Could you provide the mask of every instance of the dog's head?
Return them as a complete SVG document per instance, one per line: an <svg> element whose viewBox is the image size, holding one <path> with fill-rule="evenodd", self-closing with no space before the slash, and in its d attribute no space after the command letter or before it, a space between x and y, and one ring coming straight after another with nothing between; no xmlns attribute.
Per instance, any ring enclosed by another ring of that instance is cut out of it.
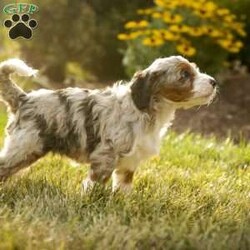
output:
<svg viewBox="0 0 250 250"><path fill-rule="evenodd" d="M147 68L142 71L136 73L132 79L131 92L133 100L137 108L142 111L149 111L151 105L154 100L165 100L173 104L178 108L182 107L187 108L198 105L209 104L213 99L216 93L216 82L214 78L206 74L200 72L196 65L192 63L180 56L172 56L170 57L157 59Z"/></svg>

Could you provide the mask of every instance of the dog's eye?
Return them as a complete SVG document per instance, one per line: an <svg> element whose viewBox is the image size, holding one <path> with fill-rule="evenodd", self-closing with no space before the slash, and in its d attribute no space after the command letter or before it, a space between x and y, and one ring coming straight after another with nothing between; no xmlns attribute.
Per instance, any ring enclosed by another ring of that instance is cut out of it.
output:
<svg viewBox="0 0 250 250"><path fill-rule="evenodd" d="M181 72L181 78L184 79L189 79L191 75L191 73L187 70L185 70Z"/></svg>

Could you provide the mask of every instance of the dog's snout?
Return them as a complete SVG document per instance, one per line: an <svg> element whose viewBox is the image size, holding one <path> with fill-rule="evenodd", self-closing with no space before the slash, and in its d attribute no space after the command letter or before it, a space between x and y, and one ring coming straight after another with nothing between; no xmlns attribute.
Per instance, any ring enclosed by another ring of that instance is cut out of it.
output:
<svg viewBox="0 0 250 250"><path fill-rule="evenodd" d="M217 85L217 81L215 79L211 78L209 81L210 84L215 88Z"/></svg>

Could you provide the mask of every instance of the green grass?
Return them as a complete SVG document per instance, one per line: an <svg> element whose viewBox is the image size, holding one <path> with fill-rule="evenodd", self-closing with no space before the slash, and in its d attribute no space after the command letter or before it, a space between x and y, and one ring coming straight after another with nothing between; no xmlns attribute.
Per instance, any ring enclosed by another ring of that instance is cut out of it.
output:
<svg viewBox="0 0 250 250"><path fill-rule="evenodd" d="M235 145L229 140L219 141L214 138L206 139L198 135L188 134L177 135L171 132L164 141L160 157L152 159L138 169L134 183L134 189L130 195L124 195L120 194L112 195L110 187L104 189L97 187L88 196L80 197L80 184L87 172L87 167L71 167L69 161L59 156L48 156L37 163L28 171L21 175L16 175L0 186L0 249L110 249L238 249L250 249L250 145L245 143ZM0 114L0 125L4 124L5 116Z"/></svg>

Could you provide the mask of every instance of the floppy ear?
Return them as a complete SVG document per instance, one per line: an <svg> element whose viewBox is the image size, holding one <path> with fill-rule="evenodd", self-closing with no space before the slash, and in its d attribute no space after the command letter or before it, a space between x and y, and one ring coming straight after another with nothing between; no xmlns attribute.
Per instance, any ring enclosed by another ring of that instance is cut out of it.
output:
<svg viewBox="0 0 250 250"><path fill-rule="evenodd" d="M151 82L150 79L149 74L146 74L142 72L137 72L134 76L132 80L133 84L132 82L131 91L132 99L137 108L142 111L146 111L149 109L152 93L152 84L149 83Z"/></svg>

